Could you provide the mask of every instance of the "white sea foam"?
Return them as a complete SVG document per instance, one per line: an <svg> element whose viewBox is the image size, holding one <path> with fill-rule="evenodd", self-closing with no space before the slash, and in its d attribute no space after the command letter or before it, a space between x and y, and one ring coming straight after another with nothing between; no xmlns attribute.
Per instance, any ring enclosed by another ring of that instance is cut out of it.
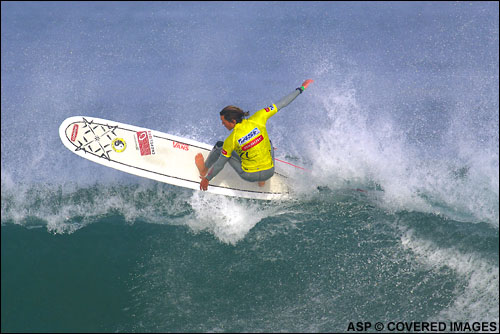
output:
<svg viewBox="0 0 500 334"><path fill-rule="evenodd" d="M5 184L2 180L2 223L7 222L28 226L36 225L46 226L47 230L53 233L71 233L107 215L114 214L123 216L126 221L132 223L137 220L144 220L150 223L165 224L174 224L192 212L187 202L191 193L175 187L150 181L146 181L138 185L119 184L115 185L98 185L83 187L70 183L62 185L11 185L6 178Z"/></svg>
<svg viewBox="0 0 500 334"><path fill-rule="evenodd" d="M372 116L366 110L367 106L360 104L356 95L356 90L348 84L344 84L309 92L317 102L317 118L323 121L314 123L314 130L307 126L302 130L307 133L303 151L306 159L312 162L311 173L306 177L307 181L301 188L310 190L312 185L339 188L348 187L353 185L364 186L376 185L384 190L379 205L391 210L411 210L443 214L458 220L477 221L485 221L498 228L499 211L498 206L498 153L490 142L485 142L482 146L464 137L461 143L443 148L445 154L433 155L414 146L394 120L387 116ZM449 127L461 128L457 124L458 120ZM461 136L456 135L446 140L451 141Z"/></svg>
<svg viewBox="0 0 500 334"><path fill-rule="evenodd" d="M432 270L439 270L440 268L447 267L453 270L459 279L465 281L465 289L456 292L456 296L452 304L430 320L435 321L467 321L471 322L478 321L494 321L498 322L499 316L499 266L488 262L475 253L464 253L452 247L448 248L442 248L430 241L419 238L415 236L413 230L409 229L404 232L401 238L401 242L404 249L410 249L415 255L418 262Z"/></svg>
<svg viewBox="0 0 500 334"><path fill-rule="evenodd" d="M276 212L277 208L271 205L267 205L261 201L253 201L200 192L194 192L189 202L195 212L194 216L187 220L186 224L195 232L206 231L212 233L220 240L225 243L235 244L244 238L247 233L258 223L266 217Z"/></svg>

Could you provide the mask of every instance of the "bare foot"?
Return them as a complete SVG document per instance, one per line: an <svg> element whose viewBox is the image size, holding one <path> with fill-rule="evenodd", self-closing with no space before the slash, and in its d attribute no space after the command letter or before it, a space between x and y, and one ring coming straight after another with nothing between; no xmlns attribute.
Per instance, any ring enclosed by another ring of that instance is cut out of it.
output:
<svg viewBox="0 0 500 334"><path fill-rule="evenodd" d="M203 156L201 153L198 153L195 157L195 163L199 171L201 177L202 176L206 176L207 170L207 169L205 166L205 164Z"/></svg>
<svg viewBox="0 0 500 334"><path fill-rule="evenodd" d="M265 185L265 181L259 181L258 183L259 187L264 187Z"/></svg>

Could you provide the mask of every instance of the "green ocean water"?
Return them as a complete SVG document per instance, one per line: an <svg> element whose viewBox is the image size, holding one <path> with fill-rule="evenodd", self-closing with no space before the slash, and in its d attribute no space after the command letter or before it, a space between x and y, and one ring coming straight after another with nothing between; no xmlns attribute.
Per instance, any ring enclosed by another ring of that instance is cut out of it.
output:
<svg viewBox="0 0 500 334"><path fill-rule="evenodd" d="M164 194L153 205L170 206L172 211L153 221L139 215L127 218L126 213L112 207L95 215L64 217L65 231L73 230L70 226L77 225L73 232L53 231L46 220L31 216L17 223L2 221L2 332L135 332L346 332L350 322L429 321L495 321L498 314L498 230L487 224L453 220L437 214L404 211L392 212L377 207L371 194L350 190L334 191L323 189L310 198L290 202L272 203L193 194L168 186L155 185L150 188L131 186L112 187L106 194L139 210L145 205L134 198L151 201L153 194ZM228 210L238 210L248 217L265 214L255 224L242 228L240 222L220 219L224 216L201 219L196 212L197 203L207 199ZM83 205L87 202L97 205L102 199L96 197L96 188L80 189L73 197ZM48 195L42 206L56 205ZM48 209L55 211L62 209L56 206Z"/></svg>

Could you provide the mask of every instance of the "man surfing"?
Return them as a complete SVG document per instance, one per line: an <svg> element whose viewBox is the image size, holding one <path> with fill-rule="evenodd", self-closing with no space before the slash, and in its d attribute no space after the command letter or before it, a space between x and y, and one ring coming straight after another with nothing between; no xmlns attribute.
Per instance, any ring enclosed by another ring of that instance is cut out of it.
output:
<svg viewBox="0 0 500 334"><path fill-rule="evenodd" d="M200 189L206 191L210 182L223 168L227 161L242 179L251 182L257 182L260 187L264 186L266 181L274 175L274 150L269 139L266 128L267 120L289 104L314 81L309 79L303 82L301 86L274 104L258 111L248 118L249 113L235 106L226 106L220 113L221 122L231 133L225 140L216 143L205 161L201 152L195 156L195 163L199 171L201 180Z"/></svg>

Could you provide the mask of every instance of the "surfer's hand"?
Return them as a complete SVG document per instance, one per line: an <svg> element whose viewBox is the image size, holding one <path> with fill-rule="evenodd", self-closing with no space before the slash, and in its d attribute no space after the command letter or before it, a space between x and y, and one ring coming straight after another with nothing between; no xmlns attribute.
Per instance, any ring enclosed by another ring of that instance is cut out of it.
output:
<svg viewBox="0 0 500 334"><path fill-rule="evenodd" d="M200 183L200 190L206 191L208 188L209 183L208 179L202 176L199 177L202 179Z"/></svg>
<svg viewBox="0 0 500 334"><path fill-rule="evenodd" d="M313 81L312 79L308 79L304 81L301 86L302 86L304 90L307 89L308 85L312 83Z"/></svg>

